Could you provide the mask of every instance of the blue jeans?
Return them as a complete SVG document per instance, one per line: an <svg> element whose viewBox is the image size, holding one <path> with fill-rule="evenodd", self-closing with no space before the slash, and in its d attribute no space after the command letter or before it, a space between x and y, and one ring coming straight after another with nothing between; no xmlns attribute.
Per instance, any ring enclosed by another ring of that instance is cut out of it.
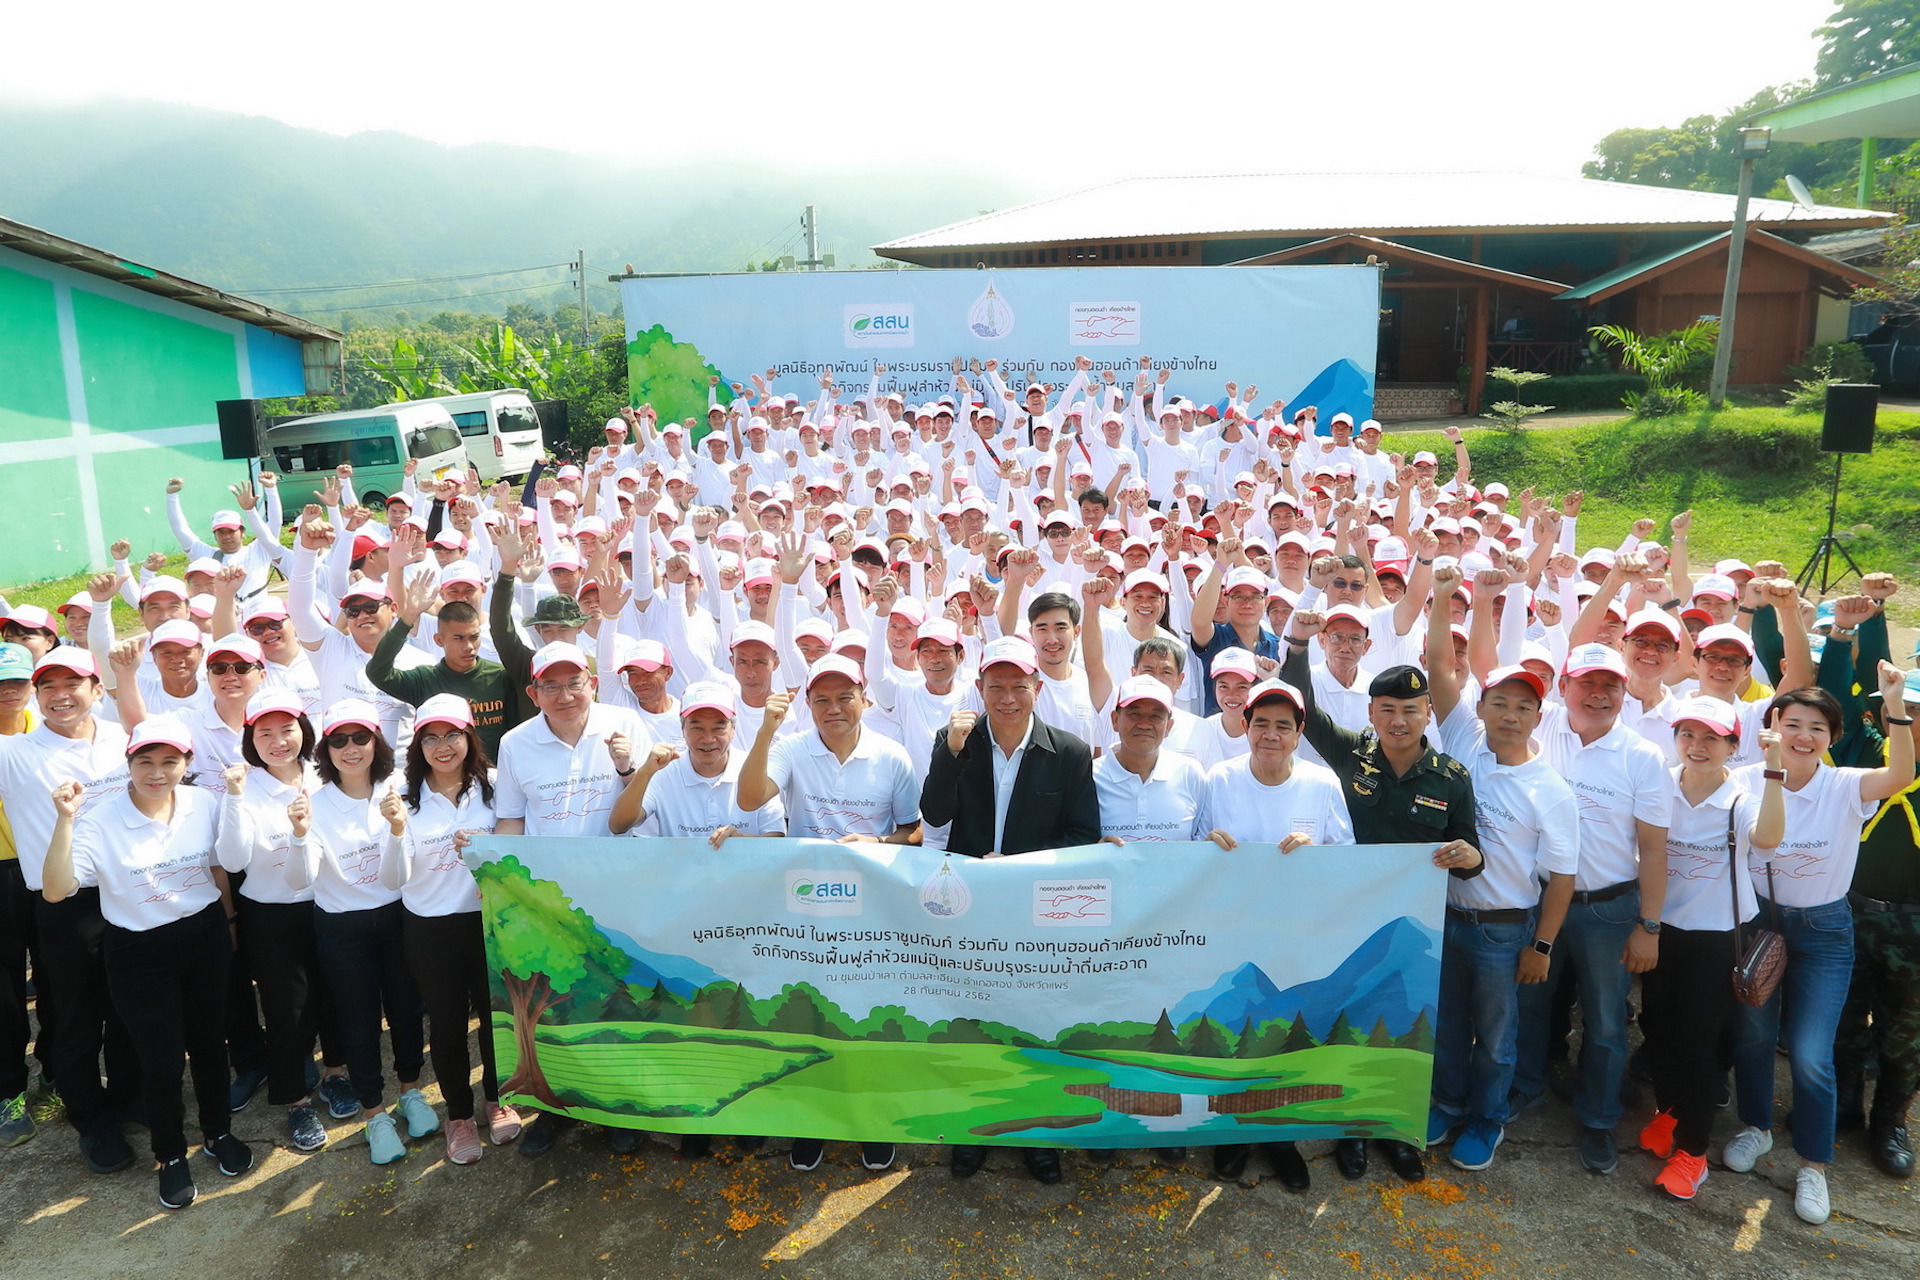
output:
<svg viewBox="0 0 1920 1280"><path fill-rule="evenodd" d="M1794 1150L1806 1161L1829 1164L1833 1159L1836 1112L1835 1038L1853 967L1853 922L1850 904L1844 899L1808 908L1779 907L1777 924L1786 942L1788 957L1785 976L1770 1001L1760 1009L1737 1003L1733 1026L1737 1106L1743 1124L1770 1131L1773 1121L1775 1047L1784 1034L1792 1085ZM1774 922L1774 911L1762 900L1760 924Z"/></svg>
<svg viewBox="0 0 1920 1280"><path fill-rule="evenodd" d="M1533 915L1515 922L1478 922L1447 912L1433 1070L1433 1107L1455 1118L1482 1119L1503 1126L1509 1118L1508 1102L1517 1054L1519 992L1516 977L1520 955L1534 935Z"/></svg>
<svg viewBox="0 0 1920 1280"><path fill-rule="evenodd" d="M1621 1116L1620 1094L1628 1056L1627 1004L1631 981L1622 956L1640 915L1638 887L1608 901L1571 904L1557 939L1547 981L1520 988L1518 1057L1514 1075L1514 1092L1531 1096L1545 1092L1553 992L1567 977L1567 962L1572 961L1582 1015L1581 1083L1572 1106L1583 1127L1613 1129Z"/></svg>

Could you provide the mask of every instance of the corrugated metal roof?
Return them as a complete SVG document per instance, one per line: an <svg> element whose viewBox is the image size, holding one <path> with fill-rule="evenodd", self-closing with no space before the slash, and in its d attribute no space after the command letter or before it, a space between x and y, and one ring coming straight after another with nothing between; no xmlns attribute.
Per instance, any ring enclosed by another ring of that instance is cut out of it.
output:
<svg viewBox="0 0 1920 1280"><path fill-rule="evenodd" d="M1181 236L1330 234L1344 232L1388 234L1485 229L1731 226L1735 196L1578 178L1486 172L1352 174L1321 173L1132 178L988 214L875 246L879 254L962 247ZM1802 208L1788 200L1751 200L1749 218L1756 223L1831 228L1882 224L1891 215L1828 205Z"/></svg>
<svg viewBox="0 0 1920 1280"><path fill-rule="evenodd" d="M1600 300L1622 291L1629 285L1660 274L1732 238L1730 230L1715 233L1682 248L1636 261L1590 280L1557 296L1556 301ZM1751 246L1763 248L1819 268L1823 273L1856 286L1874 282L1874 274L1750 226L1746 237Z"/></svg>
<svg viewBox="0 0 1920 1280"><path fill-rule="evenodd" d="M340 332L219 289L140 264L129 262L110 252L10 219L0 217L0 246L104 278L133 289L161 296L301 341L319 340L337 343L343 339Z"/></svg>

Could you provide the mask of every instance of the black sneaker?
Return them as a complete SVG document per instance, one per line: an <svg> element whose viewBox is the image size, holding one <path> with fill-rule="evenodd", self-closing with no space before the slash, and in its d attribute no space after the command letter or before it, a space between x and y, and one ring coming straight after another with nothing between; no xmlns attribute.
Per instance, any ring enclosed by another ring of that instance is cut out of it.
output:
<svg viewBox="0 0 1920 1280"><path fill-rule="evenodd" d="M267 1074L264 1069L256 1068L240 1072L230 1085L229 1110L234 1113L242 1112L249 1106L257 1093L266 1080Z"/></svg>
<svg viewBox="0 0 1920 1280"><path fill-rule="evenodd" d="M614 1126L607 1126L603 1129L609 1149L616 1155L631 1155L639 1149L643 1135L641 1131Z"/></svg>
<svg viewBox="0 0 1920 1280"><path fill-rule="evenodd" d="M208 1140L204 1143L203 1148L208 1156L214 1159L222 1174L227 1177L237 1177L253 1168L254 1158L250 1148L229 1132Z"/></svg>
<svg viewBox="0 0 1920 1280"><path fill-rule="evenodd" d="M164 1208L170 1210L184 1209L196 1199L197 1191L186 1157L179 1157L164 1163L158 1171L158 1202Z"/></svg>
<svg viewBox="0 0 1920 1280"><path fill-rule="evenodd" d="M1583 1127L1579 1145L1581 1163L1590 1172L1602 1175L1611 1174L1617 1168L1617 1148L1613 1130L1609 1128Z"/></svg>
<svg viewBox="0 0 1920 1280"><path fill-rule="evenodd" d="M688 1134L681 1137L678 1149L679 1157L684 1160L698 1160L707 1158L711 1153L711 1136L703 1134Z"/></svg>
<svg viewBox="0 0 1920 1280"><path fill-rule="evenodd" d="M869 1142L861 1144L863 1167L870 1171L882 1171L891 1167L895 1160L896 1152L895 1143L875 1143Z"/></svg>
<svg viewBox="0 0 1920 1280"><path fill-rule="evenodd" d="M820 1164L824 1153L824 1140L816 1138L797 1138L793 1142L789 1155L790 1166L794 1171L804 1172L813 1170Z"/></svg>
<svg viewBox="0 0 1920 1280"><path fill-rule="evenodd" d="M123 1170L133 1162L134 1153L118 1129L110 1127L90 1136L82 1136L79 1140L80 1148L86 1156L90 1170L96 1174L107 1175Z"/></svg>

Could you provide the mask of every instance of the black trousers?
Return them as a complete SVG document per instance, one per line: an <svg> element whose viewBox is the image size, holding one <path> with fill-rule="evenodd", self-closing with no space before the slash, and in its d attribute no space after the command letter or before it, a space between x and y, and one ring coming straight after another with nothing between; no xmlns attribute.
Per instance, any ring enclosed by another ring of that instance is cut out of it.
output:
<svg viewBox="0 0 1920 1280"><path fill-rule="evenodd" d="M45 969L38 940L35 903L41 896L26 888L18 859L0 860L0 1102L25 1092L29 1083L27 1060L28 1046L33 1030L28 1011L26 989L30 955L37 969ZM38 1036L33 1039L33 1056L39 1060L42 1077L52 1080L50 1027L53 1005L42 973L35 999L40 1021Z"/></svg>
<svg viewBox="0 0 1920 1280"><path fill-rule="evenodd" d="M384 1085L380 1062L380 1035L383 1010L391 1040L393 1067L400 1081L417 1080L425 1057L420 998L409 973L404 952L403 906L398 900L375 908L336 914L315 908L315 939L321 972L335 1000L349 1079L364 1109L377 1109L382 1104Z"/></svg>
<svg viewBox="0 0 1920 1280"><path fill-rule="evenodd" d="M103 951L106 924L100 913L98 889L82 889L58 904L38 898L35 909L41 951L35 974L41 1001L50 989L55 1002L52 1032L53 1071L71 1124L84 1137L120 1125L120 1114L131 1107L140 1097L138 1058L108 989ZM106 1080L103 1087L101 1069L104 1054Z"/></svg>
<svg viewBox="0 0 1920 1280"><path fill-rule="evenodd" d="M257 996L251 974L244 962L230 964L226 1035L230 1068L235 1076L266 1067L266 1045ZM235 914L239 912L241 898L238 891L246 878L245 872L227 873Z"/></svg>
<svg viewBox="0 0 1920 1280"><path fill-rule="evenodd" d="M146 1116L154 1158L163 1163L186 1155L181 1087L184 1064L189 1062L203 1140L231 1131L225 1025L232 947L223 903L218 900L193 915L142 932L106 925L104 947L107 984L139 1057Z"/></svg>
<svg viewBox="0 0 1920 1280"><path fill-rule="evenodd" d="M326 985L320 979L315 940L315 906L310 902L266 903L236 896L241 961L258 991L264 1027L269 1104L294 1107L309 1096L305 1072L318 1037L324 1063L330 1066L344 1065L337 1017Z"/></svg>
<svg viewBox="0 0 1920 1280"><path fill-rule="evenodd" d="M468 1043L470 1018L479 1018L483 1094L491 1103L499 1097L491 1021L491 1007L481 914L476 911L437 916L421 916L405 913L405 948L411 972L423 998L430 1029L429 1041L434 1073L443 1094L449 1119L472 1119L475 1110Z"/></svg>
<svg viewBox="0 0 1920 1280"><path fill-rule="evenodd" d="M1674 1113L1676 1150L1704 1157L1715 1113L1718 1085L1724 1073L1720 1049L1723 1033L1734 1010L1731 970L1735 959L1734 931L1685 930L1668 925L1660 932L1658 967L1643 975L1641 1020L1647 1037L1657 1106Z"/></svg>

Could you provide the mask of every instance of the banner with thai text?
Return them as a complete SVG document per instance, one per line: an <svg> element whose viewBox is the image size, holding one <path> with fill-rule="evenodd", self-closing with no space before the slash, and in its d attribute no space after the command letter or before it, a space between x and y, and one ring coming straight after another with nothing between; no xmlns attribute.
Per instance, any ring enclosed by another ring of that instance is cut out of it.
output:
<svg viewBox="0 0 1920 1280"><path fill-rule="evenodd" d="M1068 381L1081 355L1129 391L1144 356L1153 372L1169 370L1168 392L1202 403L1225 403L1225 381L1259 388L1254 404L1318 405L1322 424L1343 410L1359 421L1371 416L1379 322L1380 271L1358 266L1037 268L1008 271L919 270L768 273L622 279L632 400L653 405L663 420L692 420L704 427L709 377L721 378L720 401L732 398L727 386L773 370L775 391L813 400L822 374L834 373L844 401L865 395L876 366L886 366L882 388L899 391L909 402L930 400L953 389L952 360L999 360L1002 375L1017 392L1030 378L1057 388ZM985 389L977 373L969 379L976 392Z"/></svg>
<svg viewBox="0 0 1920 1280"><path fill-rule="evenodd" d="M1103 844L983 861L901 846L736 838L717 850L697 839L483 837L466 854L482 889L500 1076L511 1099L605 1124L661 1131L882 1141L1122 1148L1362 1136L1423 1142L1428 1103L1446 885L1426 846L1306 847L1284 856L1273 845Z"/></svg>

